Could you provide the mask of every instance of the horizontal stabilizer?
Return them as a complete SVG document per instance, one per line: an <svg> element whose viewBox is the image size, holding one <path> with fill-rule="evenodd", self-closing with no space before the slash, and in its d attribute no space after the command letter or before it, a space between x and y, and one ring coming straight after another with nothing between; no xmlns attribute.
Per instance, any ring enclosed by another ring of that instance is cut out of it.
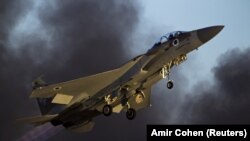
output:
<svg viewBox="0 0 250 141"><path fill-rule="evenodd" d="M25 118L17 119L17 121L25 123L31 123L29 124L39 125L43 124L47 122L49 122L58 115L56 114L54 115L47 115L39 116L41 115L37 116L29 117Z"/></svg>

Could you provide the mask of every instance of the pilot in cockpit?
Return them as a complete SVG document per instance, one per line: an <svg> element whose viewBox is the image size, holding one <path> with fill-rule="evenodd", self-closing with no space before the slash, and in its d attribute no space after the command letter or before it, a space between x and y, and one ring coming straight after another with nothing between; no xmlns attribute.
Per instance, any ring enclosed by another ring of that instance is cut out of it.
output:
<svg viewBox="0 0 250 141"><path fill-rule="evenodd" d="M168 37L168 39L173 39L174 37L173 33L172 35L171 33Z"/></svg>
<svg viewBox="0 0 250 141"><path fill-rule="evenodd" d="M160 38L160 41L156 42L153 47L154 48L156 48L160 45L164 43L177 37L183 33L184 32L179 31L175 31L177 32L173 32L165 35Z"/></svg>

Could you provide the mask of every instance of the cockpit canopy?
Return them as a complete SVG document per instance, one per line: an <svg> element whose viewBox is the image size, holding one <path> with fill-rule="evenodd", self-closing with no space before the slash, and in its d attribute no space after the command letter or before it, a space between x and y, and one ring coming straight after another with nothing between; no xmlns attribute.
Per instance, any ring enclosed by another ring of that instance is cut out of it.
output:
<svg viewBox="0 0 250 141"><path fill-rule="evenodd" d="M166 42L181 35L181 34L185 32L181 31L173 31L175 32L168 33L162 36L159 41L154 44L153 48L157 47L157 46Z"/></svg>
<svg viewBox="0 0 250 141"><path fill-rule="evenodd" d="M162 43L163 43L176 37L177 37L183 33L182 31L173 31L175 32L168 33L164 35L161 37L159 42Z"/></svg>

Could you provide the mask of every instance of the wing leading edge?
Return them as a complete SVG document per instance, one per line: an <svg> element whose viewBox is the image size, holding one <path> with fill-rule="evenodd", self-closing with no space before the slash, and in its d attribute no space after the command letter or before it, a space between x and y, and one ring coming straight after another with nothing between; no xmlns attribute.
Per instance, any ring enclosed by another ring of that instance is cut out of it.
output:
<svg viewBox="0 0 250 141"><path fill-rule="evenodd" d="M85 98L90 97L94 95L99 91L107 86L119 78L138 62L142 57L141 56L134 59L132 60L120 67L120 68L90 76L84 77L77 79L60 83L56 84L49 85L44 87L38 87L37 89L33 90L31 95L30 98L49 98L54 97L53 102L53 103L62 104L71 104L81 100Z"/></svg>

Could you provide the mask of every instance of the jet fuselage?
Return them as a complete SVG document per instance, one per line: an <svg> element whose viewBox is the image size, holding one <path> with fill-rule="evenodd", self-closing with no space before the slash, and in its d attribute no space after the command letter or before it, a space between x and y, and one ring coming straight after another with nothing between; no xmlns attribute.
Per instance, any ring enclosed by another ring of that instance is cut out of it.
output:
<svg viewBox="0 0 250 141"><path fill-rule="evenodd" d="M81 127L92 127L92 119L102 113L107 116L111 114L112 112L119 113L124 110L127 111L126 115L128 119L133 119L135 116L135 112L146 107L150 106L151 87L160 80L164 78L169 78L170 71L172 67L178 65L187 59L187 54L196 49L212 38L222 30L223 26L214 26L187 32L182 31L178 31L170 33L161 37L159 42L156 42L152 48L145 53L134 58L120 68L102 73L56 84L48 85L37 85L34 89L30 97L33 98L37 98L43 116L30 120L34 123L39 124L50 122L54 125L59 125L61 124L68 129L85 131L86 128ZM167 86L170 90L173 86L173 81L169 79Z"/></svg>

